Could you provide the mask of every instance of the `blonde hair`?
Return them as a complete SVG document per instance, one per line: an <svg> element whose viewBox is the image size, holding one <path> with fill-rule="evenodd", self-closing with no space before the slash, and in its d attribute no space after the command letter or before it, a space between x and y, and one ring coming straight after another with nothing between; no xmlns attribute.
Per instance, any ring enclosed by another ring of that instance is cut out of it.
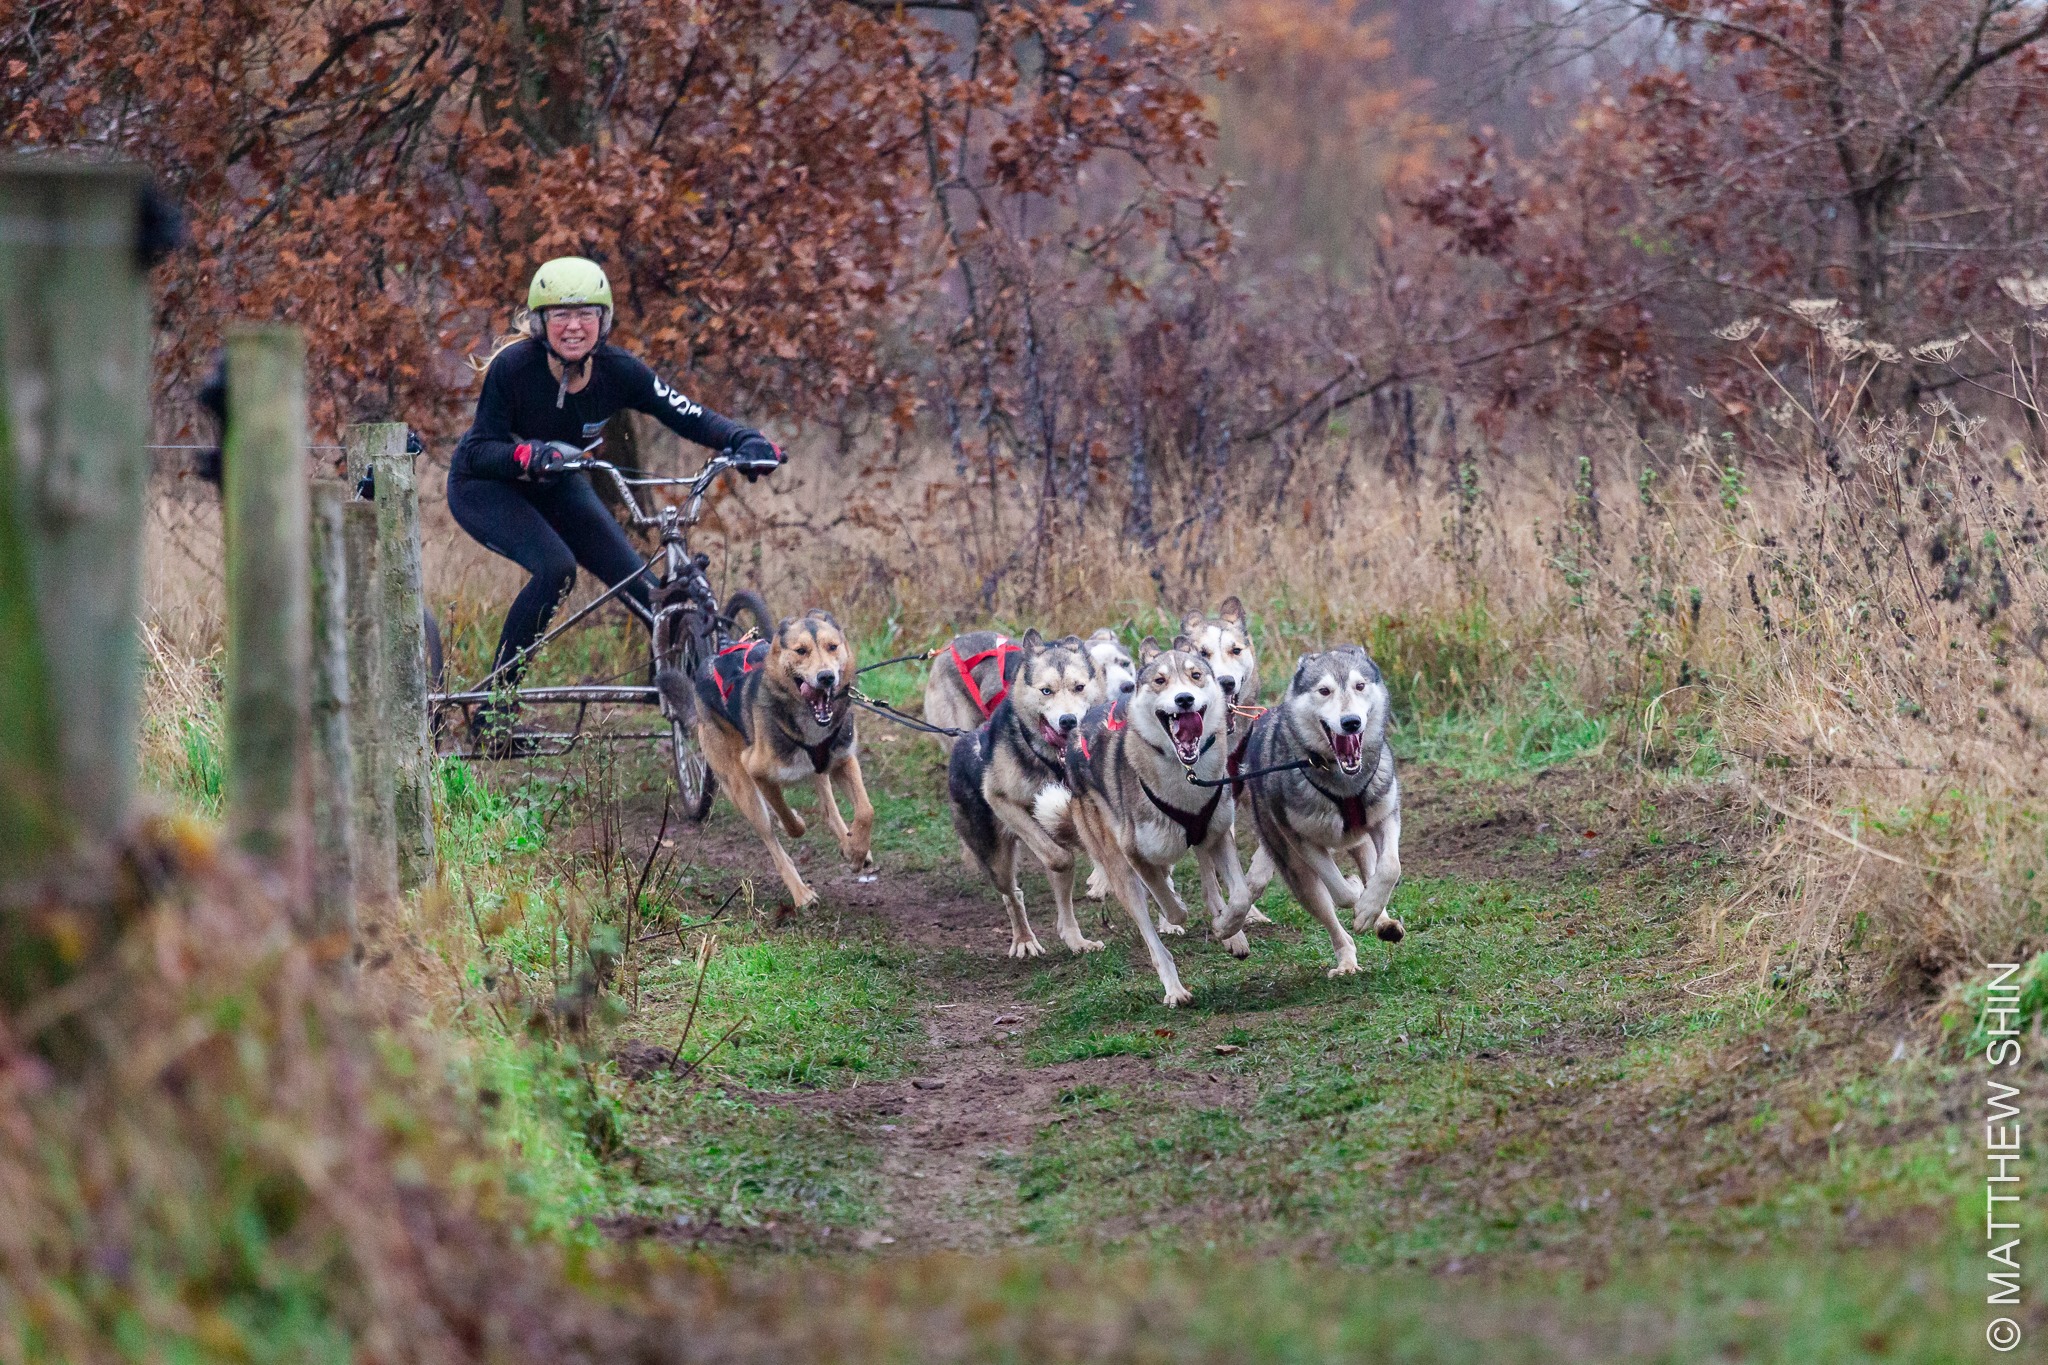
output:
<svg viewBox="0 0 2048 1365"><path fill-rule="evenodd" d="M529 310L521 309L514 314L510 330L503 333L493 342L489 354L479 361L473 353L466 361L475 373L482 374L509 347L519 342L532 339L534 315Z"/></svg>

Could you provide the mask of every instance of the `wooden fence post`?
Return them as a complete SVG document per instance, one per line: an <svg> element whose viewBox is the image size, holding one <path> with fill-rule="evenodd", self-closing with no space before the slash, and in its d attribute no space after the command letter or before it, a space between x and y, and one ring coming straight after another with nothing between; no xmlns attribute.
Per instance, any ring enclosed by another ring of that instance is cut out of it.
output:
<svg viewBox="0 0 2048 1365"><path fill-rule="evenodd" d="M342 510L346 561L348 658L351 711L351 743L354 779L353 833L356 847L353 862L356 898L362 906L386 906L396 901L399 894L397 852L394 835L393 793L389 746L383 724L385 668L382 639L381 576L379 570L376 511L371 503L350 499ZM364 428L350 430L350 452L353 465L356 434Z"/></svg>
<svg viewBox="0 0 2048 1365"><path fill-rule="evenodd" d="M351 737L353 713L348 654L348 597L344 529L347 487L337 479L314 480L310 488L309 547L312 688L314 877L311 930L320 940L333 939L332 954L345 970L352 965L355 936L355 899L354 779Z"/></svg>
<svg viewBox="0 0 2048 1365"><path fill-rule="evenodd" d="M294 327L246 326L231 329L227 343L228 422L223 455L227 617L226 800L229 834L243 850L278 873L287 905L303 924L311 897L310 818L311 813L308 570L308 481L303 337Z"/></svg>
<svg viewBox="0 0 2048 1365"><path fill-rule="evenodd" d="M382 716L392 775L394 825L401 890L410 890L431 881L435 874L435 840L433 814L433 755L427 697L428 689L417 487L403 423L367 424L352 431L350 462L353 467L360 447L373 478L377 513L379 570L382 582L382 634L386 662Z"/></svg>
<svg viewBox="0 0 2048 1365"><path fill-rule="evenodd" d="M138 617L150 375L149 298L137 256L139 209L147 174L140 166L70 164L43 156L0 159L0 1005L19 1002L99 952L117 928L106 892L112 846L127 824L134 785L139 692ZM37 899L36 885L60 876L72 912L60 940L53 926L18 915Z"/></svg>

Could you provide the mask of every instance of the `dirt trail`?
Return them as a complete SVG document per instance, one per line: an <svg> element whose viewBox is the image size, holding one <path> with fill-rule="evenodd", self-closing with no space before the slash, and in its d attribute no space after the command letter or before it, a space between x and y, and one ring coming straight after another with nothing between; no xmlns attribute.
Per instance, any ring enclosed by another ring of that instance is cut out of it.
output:
<svg viewBox="0 0 2048 1365"><path fill-rule="evenodd" d="M1040 1128L1062 1120L1060 1094L1071 1086L1158 1087L1204 1105L1232 1102L1222 1078L1159 1061L1122 1056L1035 1067L1026 1060L1023 1038L1037 1026L1043 1006L1020 998L1030 970L1006 957L1009 933L994 897L950 868L923 872L886 867L875 880L861 881L839 860L829 841L814 834L789 846L805 875L826 899L816 914L869 923L919 957L917 1015L926 1035L905 1076L823 1092L773 1096L774 1101L834 1114L876 1141L882 1153L880 1215L861 1235L861 1244L905 1249L979 1250L1023 1239L1015 1171L1000 1167L1002 1155L1024 1156ZM1539 783L1522 790L1451 791L1426 780L1406 803L1410 824L1405 860L1413 874L1537 878L1638 867L1645 850L1616 819L1590 837L1587 810L1606 804L1590 782ZM693 861L762 877L767 863L756 838L723 808L693 835ZM1034 920L1051 955L1067 952L1049 932L1052 908L1034 877ZM1682 801L1696 829L1721 802L1695 796ZM1112 931L1109 952L1133 952L1131 936L1120 928ZM1083 924L1093 924L1100 909L1083 900ZM782 895L770 876L763 890ZM1566 838L1542 838L1555 828Z"/></svg>
<svg viewBox="0 0 2048 1365"><path fill-rule="evenodd" d="M1063 1119L1059 1097L1069 1087L1143 1084L1209 1092L1214 1082L1168 1063L1124 1057L1079 1060L1047 1067L1028 1063L1022 1039L1036 1027L1044 1006L1020 998L1031 968L1006 957L1010 933L998 903L947 872L889 871L864 883L840 862L829 843L807 837L791 848L806 877L825 897L825 914L880 924L890 940L918 954L921 992L915 1008L926 1034L907 1075L839 1090L773 1097L775 1102L833 1113L868 1133L882 1151L880 1214L860 1245L967 1251L1021 1241L1016 1177L992 1164L1004 1155L1023 1156L1039 1129ZM704 865L760 874L766 859L750 831L716 817L697 836L694 859ZM1050 901L1032 916L1051 955L1068 952L1050 932ZM1085 900L1080 912L1086 925L1100 912ZM1106 951L1127 951L1131 945L1119 938Z"/></svg>

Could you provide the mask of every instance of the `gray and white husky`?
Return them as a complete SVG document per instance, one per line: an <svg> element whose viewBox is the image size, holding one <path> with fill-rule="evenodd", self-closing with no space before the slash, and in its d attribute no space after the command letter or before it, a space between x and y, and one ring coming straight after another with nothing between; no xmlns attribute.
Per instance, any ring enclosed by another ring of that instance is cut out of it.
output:
<svg viewBox="0 0 2048 1365"><path fill-rule="evenodd" d="M1196 611L1183 615L1181 633L1214 671L1230 712L1230 739L1233 770L1241 768L1251 722L1239 712L1257 706L1260 692L1257 654L1251 633L1251 623L1239 597L1232 595L1224 599L1213 616ZM1255 902L1272 879L1275 870L1270 856L1262 845L1256 846L1246 878ZM1266 915L1254 907L1246 923L1254 925L1271 923ZM1091 877L1087 890L1091 896L1101 897L1097 877Z"/></svg>
<svg viewBox="0 0 2048 1365"><path fill-rule="evenodd" d="M1195 855L1213 935L1236 957L1248 956L1251 947L1241 930L1251 906L1234 842L1235 803L1226 774L1227 708L1215 671L1181 639L1172 651L1161 651L1148 639L1141 648L1137 687L1126 702L1093 708L1063 753L1071 796L1067 808L1081 843L1137 926L1171 1008L1192 1000L1160 935L1185 933L1187 911L1171 882L1172 869L1184 856ZM1148 892L1161 910L1157 928L1147 910Z"/></svg>
<svg viewBox="0 0 2048 1365"><path fill-rule="evenodd" d="M1354 932L1372 931L1385 942L1400 942L1405 930L1386 910L1399 876L1400 790L1393 753L1385 740L1391 700L1378 667L1361 647L1345 646L1301 658L1283 698L1255 721L1241 765L1260 843L1298 901L1326 925L1338 959L1331 976L1359 971L1355 942L1338 920L1337 907L1351 908ZM1337 866L1340 854L1353 861L1360 876L1350 877ZM1289 771L1262 772L1292 763L1310 765Z"/></svg>
<svg viewBox="0 0 2048 1365"><path fill-rule="evenodd" d="M1116 702L1128 697L1135 689L1138 663L1113 629L1103 626L1081 642L1095 672L1094 699L1098 702Z"/></svg>
<svg viewBox="0 0 2048 1365"><path fill-rule="evenodd" d="M1026 916L1016 868L1018 845L1029 848L1043 866L1055 901L1059 937L1074 953L1093 951L1105 946L1082 935L1073 904L1073 874L1079 842L1068 813L1070 792L1064 754L1094 700L1097 681L1089 657L1075 638L1046 643L1034 629L1020 640L1019 660L1004 696L983 726L954 740L949 761L949 793L955 830L971 863L988 875L1008 911L1013 938L1009 954L1020 959L1044 952Z"/></svg>

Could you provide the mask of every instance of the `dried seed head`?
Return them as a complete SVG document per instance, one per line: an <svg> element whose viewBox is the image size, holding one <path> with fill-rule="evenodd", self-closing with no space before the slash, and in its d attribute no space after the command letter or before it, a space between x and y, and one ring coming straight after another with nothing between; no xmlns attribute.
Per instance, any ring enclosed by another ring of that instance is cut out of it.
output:
<svg viewBox="0 0 2048 1365"><path fill-rule="evenodd" d="M1852 360L1869 350L1869 343L1834 330L1827 330L1822 332L1822 339L1828 350L1839 359L1845 361Z"/></svg>
<svg viewBox="0 0 2048 1365"><path fill-rule="evenodd" d="M2048 279L2029 271L2017 275L2002 277L1998 280L1999 288L2021 306L2028 309L2048 308Z"/></svg>
<svg viewBox="0 0 2048 1365"><path fill-rule="evenodd" d="M1898 363L1904 358L1903 353L1897 347L1885 342L1872 340L1868 343L1869 353L1881 363Z"/></svg>
<svg viewBox="0 0 2048 1365"><path fill-rule="evenodd" d="M1961 335L1951 338L1931 340L1912 347L1910 353L1915 360L1930 363L1946 363L1952 360L1959 351L1966 338Z"/></svg>
<svg viewBox="0 0 2048 1365"><path fill-rule="evenodd" d="M1714 335L1725 341L1733 343L1744 341L1757 332L1761 324L1761 318L1752 316L1734 321L1714 330Z"/></svg>
<svg viewBox="0 0 2048 1365"><path fill-rule="evenodd" d="M1837 337L1848 337L1865 325L1865 319L1831 316L1815 324L1825 335Z"/></svg>
<svg viewBox="0 0 2048 1365"><path fill-rule="evenodd" d="M1824 299L1798 299L1789 301L1787 305L1788 309L1803 320L1815 324L1834 313L1839 308L1839 300L1831 298Z"/></svg>

